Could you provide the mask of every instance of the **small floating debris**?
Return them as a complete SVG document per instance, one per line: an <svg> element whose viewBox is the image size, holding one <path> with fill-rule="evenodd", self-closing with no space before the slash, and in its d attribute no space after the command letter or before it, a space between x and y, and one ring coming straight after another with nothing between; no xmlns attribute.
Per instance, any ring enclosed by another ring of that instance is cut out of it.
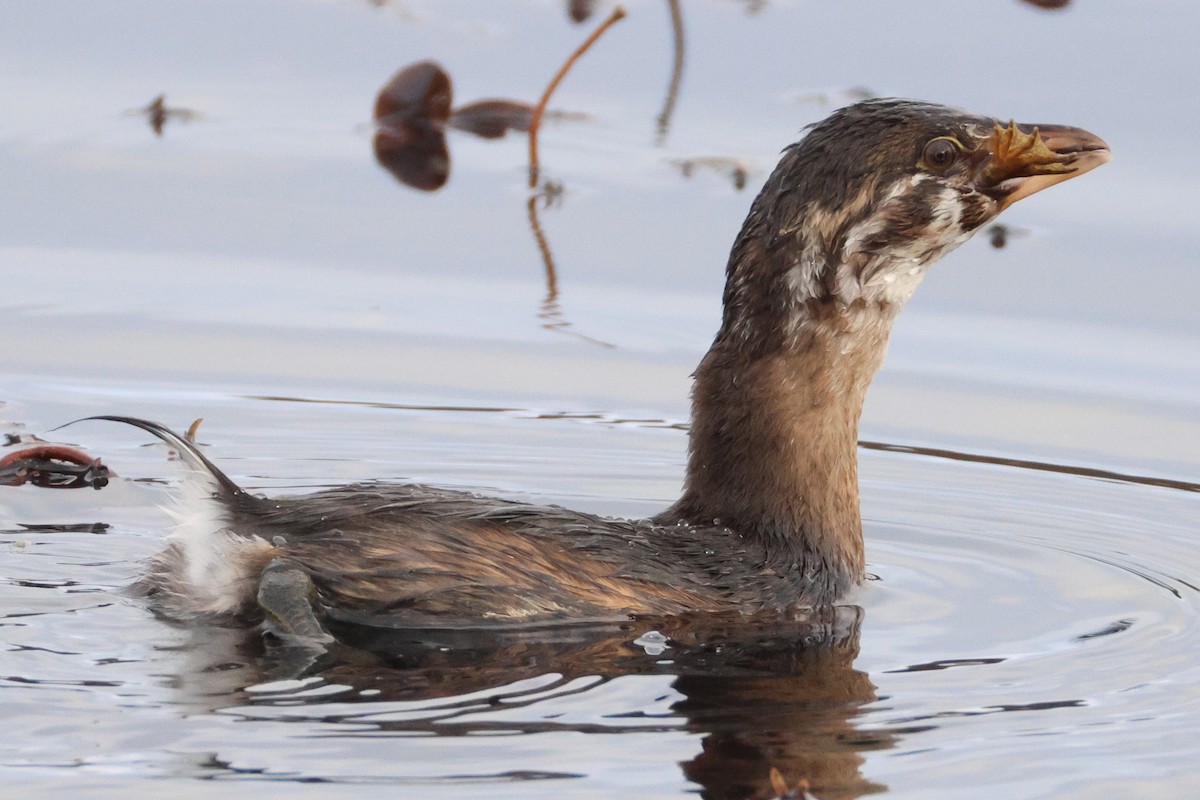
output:
<svg viewBox="0 0 1200 800"><path fill-rule="evenodd" d="M17 523L21 533L78 533L105 534L112 527L107 523L96 522L92 523Z"/></svg>
<svg viewBox="0 0 1200 800"><path fill-rule="evenodd" d="M724 175L733 185L739 191L744 189L752 170L746 162L732 157L713 156L669 160L668 163L679 171L683 177L690 179L695 173L697 169L711 170Z"/></svg>
<svg viewBox="0 0 1200 800"><path fill-rule="evenodd" d="M45 488L67 489L90 487L98 490L108 484L111 472L98 458L94 459L82 451L62 445L39 445L10 453L0 460L0 485L19 486L28 483Z"/></svg>
<svg viewBox="0 0 1200 800"><path fill-rule="evenodd" d="M881 96L871 88L864 86L855 86L833 92L798 93L791 96L791 102L800 105L815 105L825 108L848 105Z"/></svg>
<svg viewBox="0 0 1200 800"><path fill-rule="evenodd" d="M4 439L3 446L14 446L20 444L42 444L47 441L33 434L19 433L4 433Z"/></svg>
<svg viewBox="0 0 1200 800"><path fill-rule="evenodd" d="M1041 9L1052 10L1060 10L1065 8L1070 4L1071 0L1022 0L1023 2Z"/></svg>
<svg viewBox="0 0 1200 800"><path fill-rule="evenodd" d="M1027 229L1015 227L1002 223L997 223L990 226L987 230L987 234L988 240L991 246L996 249L1002 249L1007 246L1010 237L1022 237L1030 234Z"/></svg>
<svg viewBox="0 0 1200 800"><path fill-rule="evenodd" d="M656 630L651 630L643 634L633 641L633 644L642 648L647 655L652 656L658 656L663 654L666 650L670 649L670 641L668 637Z"/></svg>
<svg viewBox="0 0 1200 800"><path fill-rule="evenodd" d="M144 107L126 112L127 115L137 115L146 117L152 129L157 136L161 137L167 121L174 120L183 124L201 118L201 113L195 110L179 107L170 107L166 105L165 94L160 94Z"/></svg>

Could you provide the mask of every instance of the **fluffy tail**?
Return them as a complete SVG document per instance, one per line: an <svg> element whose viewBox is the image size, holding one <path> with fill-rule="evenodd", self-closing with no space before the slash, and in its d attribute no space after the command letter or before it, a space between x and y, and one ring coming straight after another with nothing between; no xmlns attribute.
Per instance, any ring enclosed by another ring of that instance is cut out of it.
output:
<svg viewBox="0 0 1200 800"><path fill-rule="evenodd" d="M164 509L177 521L166 548L150 560L146 572L136 587L151 598L156 611L177 620L234 616L254 609L262 569L272 556L273 544L255 533L253 512L264 502L245 492L213 464L191 440L159 424L134 417L102 415L84 419L124 423L146 431L175 448L192 473L182 484L175 509Z"/></svg>
<svg viewBox="0 0 1200 800"><path fill-rule="evenodd" d="M151 434L177 449L184 462L194 469L207 473L215 482L222 499L233 500L251 497L209 460L191 440L158 423L138 418L112 415L97 415L72 421L58 427L64 427L81 422L94 420L119 422L139 428Z"/></svg>

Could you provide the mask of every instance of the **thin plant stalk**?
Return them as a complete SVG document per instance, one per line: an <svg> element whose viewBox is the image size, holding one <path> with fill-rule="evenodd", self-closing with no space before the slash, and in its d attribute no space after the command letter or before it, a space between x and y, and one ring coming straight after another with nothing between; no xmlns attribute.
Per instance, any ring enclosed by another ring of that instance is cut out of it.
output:
<svg viewBox="0 0 1200 800"><path fill-rule="evenodd" d="M617 6L612 13L572 54L560 68L549 83L534 110L529 129L529 186L532 190L538 186L540 169L538 155L538 132L547 105L552 94L578 59L614 24L624 18L627 13L623 6Z"/></svg>

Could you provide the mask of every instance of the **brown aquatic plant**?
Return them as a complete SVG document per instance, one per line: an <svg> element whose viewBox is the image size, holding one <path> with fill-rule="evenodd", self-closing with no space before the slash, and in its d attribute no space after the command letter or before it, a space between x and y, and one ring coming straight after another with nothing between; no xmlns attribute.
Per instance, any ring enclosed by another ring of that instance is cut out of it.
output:
<svg viewBox="0 0 1200 800"><path fill-rule="evenodd" d="M448 127L487 139L503 138L509 131L529 131L534 109L531 104L511 99L483 99L452 109L453 84L448 72L434 61L420 61L399 70L379 92L373 113L376 129L373 145L377 161L403 184L425 191L433 191L442 187L449 178L450 156L445 134ZM587 115L551 112L555 118L581 118Z"/></svg>
<svg viewBox="0 0 1200 800"><path fill-rule="evenodd" d="M656 144L662 147L667 137L680 90L685 59L685 35L680 0L667 0L668 10L671 19L673 42L673 56L671 76L662 109L656 119Z"/></svg>
<svg viewBox="0 0 1200 800"><path fill-rule="evenodd" d="M425 191L434 191L444 185L449 176L450 160L444 134L445 124L450 112L452 89L450 78L441 66L431 61L421 61L398 71L377 95L374 111L374 119L377 125L373 146L377 160L403 184Z"/></svg>
<svg viewBox="0 0 1200 800"><path fill-rule="evenodd" d="M567 0L567 13L572 22L581 23L585 21L591 17L595 10L596 0Z"/></svg>
<svg viewBox="0 0 1200 800"><path fill-rule="evenodd" d="M672 31L672 69L662 109L656 118L655 144L661 147L665 142L669 131L681 84L685 59L685 36L681 6L681 0L666 0ZM567 0L568 17L575 23L581 23L590 18L596 9L596 0Z"/></svg>
<svg viewBox="0 0 1200 800"><path fill-rule="evenodd" d="M538 215L538 203L543 200L548 204L562 193L561 185L548 183L541 193L534 193L527 200L528 219L545 268L547 291L539 316L545 329L552 331L571 334L591 343L607 348L613 348L612 344L571 330L571 323L564 318L558 300L557 272L552 254ZM567 59L553 76L534 109L529 127L529 188L538 189L540 168L538 152L538 134L550 97L572 67L611 26L626 16L626 10L621 6L617 6L609 17L597 27Z"/></svg>
<svg viewBox="0 0 1200 800"><path fill-rule="evenodd" d="M63 445L51 445L44 444L12 452L0 459L0 485L19 486L27 483L44 488L89 488L100 489L107 485L111 472L101 461L75 448Z"/></svg>
<svg viewBox="0 0 1200 800"><path fill-rule="evenodd" d="M451 127L487 139L503 138L509 131L528 132L534 110L530 104L512 100L500 99L489 99L470 103L452 111L447 123Z"/></svg>
<svg viewBox="0 0 1200 800"><path fill-rule="evenodd" d="M625 17L627 13L623 6L617 6L612 13L568 58L552 78L535 107L529 129L529 188L538 187L540 168L538 154L538 132L550 97L569 71L578 60L611 26Z"/></svg>

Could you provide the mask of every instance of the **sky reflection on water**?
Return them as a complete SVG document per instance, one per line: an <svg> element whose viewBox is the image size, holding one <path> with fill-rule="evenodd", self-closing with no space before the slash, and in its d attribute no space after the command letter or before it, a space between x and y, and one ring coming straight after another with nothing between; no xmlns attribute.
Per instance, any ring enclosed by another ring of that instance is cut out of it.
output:
<svg viewBox="0 0 1200 800"><path fill-rule="evenodd" d="M1080 125L1104 136L1116 157L1104 170L1017 206L1004 220L1024 232L996 251L981 236L938 266L903 317L864 416L864 438L1196 480L1200 463L1200 271L1195 269L1197 164L1185 134L1200 117L1194 3L1078 3L1050 12L1019 2L683 3L680 75L669 3L641 1L569 75L551 106L589 116L543 129L543 168L565 191L540 217L559 270L561 318L613 350L543 328L544 266L527 222L524 138L487 141L449 130L452 178L433 195L401 187L372 157L372 110L379 88L403 65L434 57L453 74L458 97L536 100L553 70L611 5L575 26L564 3L334 2L85 3L51 0L8 7L1 30L0 238L3 431L38 432L88 413L135 412L180 425L203 414L213 456L256 489L305 488L381 475L481 487L613 513L650 514L676 492L685 443L680 430L612 424L618 418L686 420L688 374L715 330L724 260L754 190L801 128L864 91L924 98L1003 116ZM256 794L332 793L536 797L675 796L704 786L709 797L744 797L770 787L768 767L826 782L822 800L886 788L893 796L947 796L969 783L978 797L1188 796L1196 781L1196 498L1182 492L865 452L864 505L874 580L857 598L864 620L807 643L792 635L650 657L630 630L544 645L414 652L395 645L341 652L313 669L315 681L274 694L245 688L297 672L228 630L173 630L118 593L162 539L164 488L119 480L100 494L5 491L0 498L0 573L9 721L23 734L0 749L0 769L14 786L127 794L132 779L195 797L228 790L212 779L254 781ZM96 426L69 431L127 477L177 482L177 466L126 433ZM165 120L161 138L135 114L157 96L197 117ZM711 157L745 165L745 191L718 169L683 175L680 162ZM29 531L26 523L111 522L105 533ZM522 681L507 703L468 695ZM668 131L661 128L666 89L681 86ZM553 414L470 412L472 404Z"/></svg>

